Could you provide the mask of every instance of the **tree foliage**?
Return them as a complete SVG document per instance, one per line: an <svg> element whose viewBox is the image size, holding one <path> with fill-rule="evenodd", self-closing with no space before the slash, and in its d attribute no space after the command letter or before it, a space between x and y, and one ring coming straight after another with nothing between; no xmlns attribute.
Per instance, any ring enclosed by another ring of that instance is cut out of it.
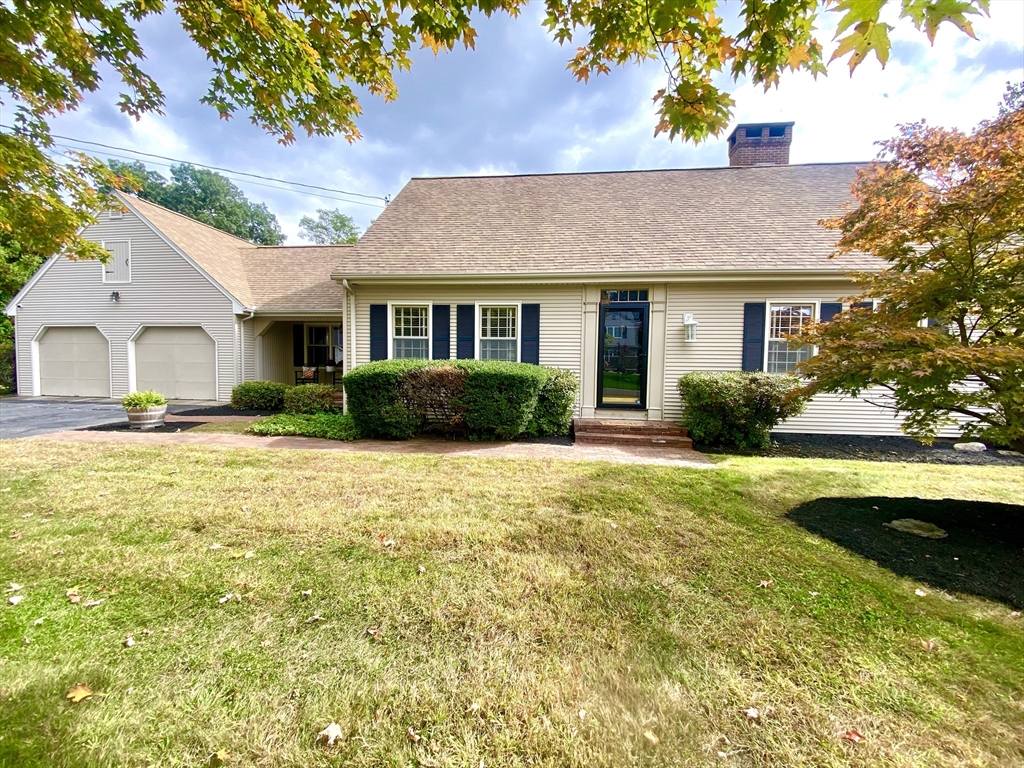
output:
<svg viewBox="0 0 1024 768"><path fill-rule="evenodd" d="M44 259L37 254L24 251L20 243L0 231L0 309L6 306L25 283L42 263ZM0 343L13 338L13 325L6 315L0 315Z"/></svg>
<svg viewBox="0 0 1024 768"><path fill-rule="evenodd" d="M352 218L336 209L331 210L317 209L317 217L304 216L300 221L300 236L319 245L340 244L352 244L358 241L360 233Z"/></svg>
<svg viewBox="0 0 1024 768"><path fill-rule="evenodd" d="M236 236L261 245L280 245L285 239L275 215L271 213L263 203L256 204L248 200L243 192L227 178L219 173L185 164L173 165L170 170L171 180L167 181L161 174L149 170L139 161L128 162L112 160L108 164L120 180L119 188L133 193L142 198Z"/></svg>
<svg viewBox="0 0 1024 768"><path fill-rule="evenodd" d="M13 129L0 136L0 231L15 234L27 251L47 255L63 250L73 257L103 257L100 248L77 235L110 201L97 191L97 184L109 179L109 169L79 152L56 160L47 120L79 106L85 93L99 89L101 69L110 68L124 87L117 106L132 118L161 111L165 98L157 83L141 68L145 56L136 31L143 18L173 8L191 39L204 51L214 69L204 101L226 119L241 113L286 144L300 132L358 139L359 91L390 100L397 98L394 72L411 67L410 50L417 43L436 52L475 44L472 13L518 15L527 0L377 0L246 0L16 0L0 5L0 89L17 106ZM826 46L815 36L815 23L825 9L840 18L831 58L848 60L851 70L872 53L884 64L889 54L889 25L881 19L885 8L893 8L933 40L940 23L949 22L973 36L969 17L987 11L988 0L745 0L738 6L742 29L729 36L718 13L722 0L648 0L626 4L588 0L546 0L545 26L559 43L579 45L567 68L580 80L611 71L609 67L653 59L663 61L668 83L654 95L660 114L655 132L697 140L722 133L729 123L733 101L713 80L724 71L770 89L785 71L825 72Z"/></svg>
<svg viewBox="0 0 1024 768"><path fill-rule="evenodd" d="M1010 87L1000 115L969 134L920 124L902 126L899 136L883 143L879 161L859 171L852 191L860 206L822 224L840 233L836 253L868 252L886 262L883 271L859 275L864 290L854 301L879 300L876 310L865 307L850 309L830 323L813 327L802 341L820 346L820 353L802 366L802 373L813 377L812 390L857 394L877 385L888 390L890 404L909 414L904 427L909 434L928 440L957 415L975 419L966 432L1024 450L1024 98L1024 89Z"/></svg>

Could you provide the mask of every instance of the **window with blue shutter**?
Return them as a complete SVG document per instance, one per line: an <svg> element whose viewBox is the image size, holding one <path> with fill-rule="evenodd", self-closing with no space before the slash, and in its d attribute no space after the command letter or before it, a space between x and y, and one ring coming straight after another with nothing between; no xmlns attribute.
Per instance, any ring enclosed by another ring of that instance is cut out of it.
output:
<svg viewBox="0 0 1024 768"><path fill-rule="evenodd" d="M370 306L370 361L384 360L388 358L387 304L376 304Z"/></svg>
<svg viewBox="0 0 1024 768"><path fill-rule="evenodd" d="M434 359L450 359L450 306L435 304L432 308L432 325L433 345L432 354Z"/></svg>
<svg viewBox="0 0 1024 768"><path fill-rule="evenodd" d="M305 365L305 328L303 324L293 324L293 367L301 367Z"/></svg>
<svg viewBox="0 0 1024 768"><path fill-rule="evenodd" d="M759 371L763 369L764 351L764 340L766 320L766 303L744 303L742 361L742 371Z"/></svg>
<svg viewBox="0 0 1024 768"><path fill-rule="evenodd" d="M540 308L540 304L522 304L521 331L522 335L521 344L521 358L524 363L539 364Z"/></svg>
<svg viewBox="0 0 1024 768"><path fill-rule="evenodd" d="M475 355L475 304L458 305L456 314L457 354L457 359L473 359Z"/></svg>
<svg viewBox="0 0 1024 768"><path fill-rule="evenodd" d="M834 317L842 312L842 304L837 302L821 302L819 317L821 322L830 322Z"/></svg>

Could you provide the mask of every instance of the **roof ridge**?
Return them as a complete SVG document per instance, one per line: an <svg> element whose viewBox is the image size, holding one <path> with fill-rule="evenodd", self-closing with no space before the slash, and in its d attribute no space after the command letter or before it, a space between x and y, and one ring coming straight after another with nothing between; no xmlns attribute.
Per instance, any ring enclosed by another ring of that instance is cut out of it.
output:
<svg viewBox="0 0 1024 768"><path fill-rule="evenodd" d="M468 174L429 176L412 176L409 181L425 181L459 179L483 179L549 177L594 176L602 175L672 173L710 171L731 171L819 167L833 167L853 165L866 165L873 161L865 160L861 161L843 161L746 166L717 166L682 168L621 169L594 171L485 174Z"/></svg>
<svg viewBox="0 0 1024 768"><path fill-rule="evenodd" d="M213 231L219 234L233 239L240 243L240 247L244 246L251 247L258 247L258 244L252 242L244 239L206 223L151 201L130 193L120 192L134 200L157 208L189 222Z"/></svg>

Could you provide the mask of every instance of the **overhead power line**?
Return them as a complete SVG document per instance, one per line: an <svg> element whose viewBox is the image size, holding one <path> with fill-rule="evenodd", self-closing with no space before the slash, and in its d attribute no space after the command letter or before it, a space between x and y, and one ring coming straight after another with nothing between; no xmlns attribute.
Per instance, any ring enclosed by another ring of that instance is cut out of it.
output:
<svg viewBox="0 0 1024 768"><path fill-rule="evenodd" d="M52 137L96 147L123 152L127 152L134 155L168 161L174 163L180 163L238 175L317 190L376 200L386 203L388 198L383 196L363 194L344 190L265 176L171 157L90 141L55 134L51 134ZM12 126L0 124L0 128L13 130ZM70 147L75 150L82 148Z"/></svg>

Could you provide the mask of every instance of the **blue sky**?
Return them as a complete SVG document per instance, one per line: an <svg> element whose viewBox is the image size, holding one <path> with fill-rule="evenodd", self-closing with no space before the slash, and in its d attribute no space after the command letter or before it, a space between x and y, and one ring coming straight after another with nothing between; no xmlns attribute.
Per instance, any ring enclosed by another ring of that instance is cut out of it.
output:
<svg viewBox="0 0 1024 768"><path fill-rule="evenodd" d="M199 104L211 71L204 55L181 30L173 13L144 21L139 33L148 56L145 69L158 80L167 97L165 113L136 122L116 110L116 82L89 96L83 109L53 121L57 134L275 177L369 194L395 196L411 176L551 172L713 166L727 164L725 137L696 146L652 135L656 120L651 96L665 81L657 63L619 68L586 84L577 83L564 67L575 47L556 45L541 26L542 6L532 5L515 21L506 17L478 18L476 50L434 55L427 51L415 51L412 71L396 77L401 97L391 104L367 95L359 127L364 139L351 145L341 138L299 138L293 146L281 146L241 116L223 122L212 108ZM766 92L744 80L730 85L736 102L736 122L795 120L792 163L870 159L877 153L873 143L892 135L895 124L925 119L934 124L967 128L994 114L1007 80L1024 81L1024 1L993 0L990 18L976 21L977 42L950 26L942 27L934 46L908 24L894 19L894 52L884 72L872 58L851 77L842 63L817 80L805 75L784 75L779 89ZM375 208L235 181L251 199L264 202L279 218L290 243L299 243L298 220L318 208L342 208L363 228L380 212ZM835 14L826 14L819 37L829 42Z"/></svg>

